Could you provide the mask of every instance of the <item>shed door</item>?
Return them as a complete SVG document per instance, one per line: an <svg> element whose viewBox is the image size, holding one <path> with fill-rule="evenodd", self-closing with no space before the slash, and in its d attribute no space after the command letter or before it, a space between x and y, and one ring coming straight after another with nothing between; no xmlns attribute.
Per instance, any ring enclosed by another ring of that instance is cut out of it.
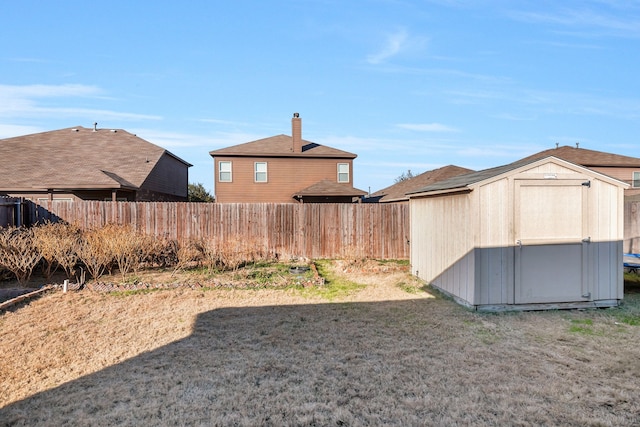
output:
<svg viewBox="0 0 640 427"><path fill-rule="evenodd" d="M515 289L514 296L516 304L587 301L591 298L586 289L586 256L588 241L586 214L589 183L586 177L583 179L515 180L515 233L516 237L515 258Z"/></svg>

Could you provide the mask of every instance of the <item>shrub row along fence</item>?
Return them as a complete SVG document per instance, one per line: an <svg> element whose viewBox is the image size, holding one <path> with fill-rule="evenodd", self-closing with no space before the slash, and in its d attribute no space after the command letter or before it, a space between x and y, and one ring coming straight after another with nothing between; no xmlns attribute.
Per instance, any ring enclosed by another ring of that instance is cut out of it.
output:
<svg viewBox="0 0 640 427"><path fill-rule="evenodd" d="M235 241L242 239L260 244L270 252L280 257L345 258L409 259L409 205L403 204L229 204L207 203L151 202L48 201L30 208L30 223L37 223L65 221L85 230L98 228L108 224L130 225L139 231L149 235L182 241L193 239L208 239L222 246L225 241Z"/></svg>

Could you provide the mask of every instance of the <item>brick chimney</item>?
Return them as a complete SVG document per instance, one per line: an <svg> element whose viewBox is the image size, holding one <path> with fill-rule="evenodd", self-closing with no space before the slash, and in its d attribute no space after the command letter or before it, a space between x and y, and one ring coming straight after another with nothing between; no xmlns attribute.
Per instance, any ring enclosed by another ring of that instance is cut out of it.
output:
<svg viewBox="0 0 640 427"><path fill-rule="evenodd" d="M298 113L294 113L292 120L292 151L295 153L301 153L302 151L301 123L301 120Z"/></svg>

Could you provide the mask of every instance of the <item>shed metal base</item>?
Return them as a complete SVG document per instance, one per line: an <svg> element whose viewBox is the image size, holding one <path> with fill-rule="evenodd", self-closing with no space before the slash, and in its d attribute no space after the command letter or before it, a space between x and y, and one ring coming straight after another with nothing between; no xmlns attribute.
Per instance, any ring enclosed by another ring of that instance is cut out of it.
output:
<svg viewBox="0 0 640 427"><path fill-rule="evenodd" d="M557 310L564 309L576 309L599 308L607 308L619 306L621 300L614 299L610 300L603 300L578 302L531 304L518 304L496 305L481 305L471 306L471 308L481 312L517 311Z"/></svg>
<svg viewBox="0 0 640 427"><path fill-rule="evenodd" d="M597 300L595 301L573 302L515 304L499 304L475 305L468 302L433 285L429 285L434 289L440 293L452 299L457 303L470 309L481 312L525 311L533 311L569 309L607 308L620 306L621 300L615 299Z"/></svg>

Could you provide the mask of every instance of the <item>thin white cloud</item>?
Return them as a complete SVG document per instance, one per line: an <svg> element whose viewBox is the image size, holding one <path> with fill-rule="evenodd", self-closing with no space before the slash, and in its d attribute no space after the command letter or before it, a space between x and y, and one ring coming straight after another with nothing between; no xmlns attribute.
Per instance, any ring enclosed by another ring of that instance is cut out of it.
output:
<svg viewBox="0 0 640 427"><path fill-rule="evenodd" d="M397 124L396 126L400 128L410 130L424 132L459 132L459 130L455 128L438 123L413 123L415 124L408 123L403 124Z"/></svg>
<svg viewBox="0 0 640 427"><path fill-rule="evenodd" d="M379 171L382 170L387 170L387 173L396 176L400 175L403 171L411 170L415 175L445 166L450 163L426 162L404 161L400 160L394 161L378 161L372 160L359 161L357 166L372 168ZM393 172L397 170L397 173Z"/></svg>
<svg viewBox="0 0 640 427"><path fill-rule="evenodd" d="M80 97L93 96L101 94L102 90L95 86L76 84L50 85L34 84L36 85L0 85L0 97L4 99L25 99L53 97Z"/></svg>
<svg viewBox="0 0 640 427"><path fill-rule="evenodd" d="M378 152L384 150L393 149L395 146L395 142L382 139L362 137L348 136L327 135L317 138L311 138L314 142L335 148L356 153L367 152Z"/></svg>
<svg viewBox="0 0 640 427"><path fill-rule="evenodd" d="M104 99L103 90L97 86L77 84L49 85L36 84L32 85L0 85L0 98L2 102L0 106L0 114L4 117L22 118L33 117L70 117L85 118L91 121L118 120L161 120L162 116L115 111L105 109L68 107L63 105L71 103L67 100L58 101L59 107L43 106L41 100L46 99L81 98Z"/></svg>
<svg viewBox="0 0 640 427"><path fill-rule="evenodd" d="M372 64L378 64L383 62L393 56L399 53L402 49L407 40L408 36L407 32L405 30L401 30L395 33L388 36L383 47L377 52L373 54L367 56L367 61Z"/></svg>
<svg viewBox="0 0 640 427"><path fill-rule="evenodd" d="M12 58L8 58L7 61L12 62L33 63L46 63L47 61L43 59L39 58L19 57L16 57Z"/></svg>
<svg viewBox="0 0 640 427"><path fill-rule="evenodd" d="M93 120L124 120L128 121L147 120L162 120L162 116L132 113L122 112L109 110L99 109L71 108L40 108L35 110L35 111L42 114L71 117L80 117L89 118Z"/></svg>
<svg viewBox="0 0 640 427"><path fill-rule="evenodd" d="M184 149L197 147L205 151L201 152L207 155L209 151L252 141L265 137L259 135L242 132L217 132L214 134L206 134L184 133L145 128L139 128L134 130L129 130L144 139L166 148L184 148Z"/></svg>
<svg viewBox="0 0 640 427"><path fill-rule="evenodd" d="M386 62L389 59L400 54L408 51L419 50L423 48L427 41L424 37L410 36L408 32L404 29L399 30L386 36L385 40L381 48L377 52L367 55L366 59L368 63L376 65Z"/></svg>
<svg viewBox="0 0 640 427"><path fill-rule="evenodd" d="M537 119L537 116L533 114L523 115L519 115L511 113L507 113L501 112L503 113L490 114L489 117L490 117L502 120L513 121L532 121Z"/></svg>
<svg viewBox="0 0 640 427"><path fill-rule="evenodd" d="M244 122L240 122L227 120L211 118L205 118L201 119L196 119L196 121L205 123L220 124L224 125L245 126L249 126L250 124L251 123Z"/></svg>
<svg viewBox="0 0 640 427"><path fill-rule="evenodd" d="M598 35L605 34L611 36L636 38L640 36L640 18L637 13L638 11L637 6L630 8L623 14L618 11L611 13L606 6L612 7L613 4L601 3L601 7L590 7L587 3L581 8L563 8L553 11L543 12L514 12L510 15L515 19L531 23L538 23L552 25L570 29L583 31L583 34ZM632 5L632 2L626 2L626 4ZM591 33L584 33L587 29Z"/></svg>
<svg viewBox="0 0 640 427"><path fill-rule="evenodd" d="M632 97L624 98L620 97L614 98L601 96L596 92L563 92L538 90L509 86L500 91L472 91L456 90L444 91L448 96L448 102L455 105L493 104L498 106L498 110L502 110L505 105L519 106L520 110L508 113L500 112L490 114L491 117L512 120L527 120L536 119L543 115L555 114L582 115L617 117L636 121L640 116L640 101Z"/></svg>
<svg viewBox="0 0 640 427"><path fill-rule="evenodd" d="M0 124L0 139L8 138L36 133L42 132L45 130L32 126L20 125L4 124Z"/></svg>

